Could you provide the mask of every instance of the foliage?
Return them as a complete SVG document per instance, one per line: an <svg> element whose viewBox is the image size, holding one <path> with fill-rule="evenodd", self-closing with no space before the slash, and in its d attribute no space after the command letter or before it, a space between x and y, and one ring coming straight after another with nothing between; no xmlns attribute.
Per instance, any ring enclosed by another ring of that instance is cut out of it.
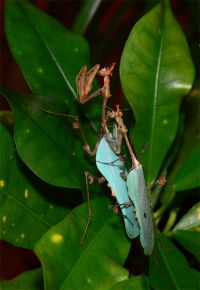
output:
<svg viewBox="0 0 200 290"><path fill-rule="evenodd" d="M197 289L200 277L194 266L199 258L199 203L196 203L196 190L199 185L198 167L199 163L198 116L199 96L190 92L194 78L194 68L186 39L172 12L169 2L165 0L158 4L141 18L132 29L124 48L120 63L120 75L123 91L136 118L129 120L130 138L138 154L144 143L148 142L149 146L141 158L145 173L150 199L152 200L155 224L162 234L156 233L155 249L151 257L144 259L144 265L139 276L134 276L134 269L139 268L140 252L135 252L137 241L130 241L126 235L121 217L113 214L106 206L112 201L108 189L93 183L90 191L92 212L92 222L83 244L79 244L87 221L87 205L85 197L84 171L97 172L94 160L88 157L82 148L82 140L78 131L73 128L74 119L60 117L44 111L46 110L64 114L78 115L83 129L91 143L95 144L101 119L99 100L95 100L83 106L79 104L76 92L75 78L82 65L89 65L89 45L84 37L64 27L53 18L45 14L26 1L6 1L5 10L5 30L10 49L32 91L32 95L24 96L2 87L2 95L6 97L11 106L14 119L14 137L12 133L12 116L6 112L1 113L0 142L0 198L1 202L0 235L2 239L12 244L33 250L40 259L42 268L25 272L11 281L0 282L3 289L90 289ZM89 25L91 16L93 18L100 1L86 1L85 6L80 11L74 28L77 32ZM167 183L163 187L156 180L166 174Z"/></svg>

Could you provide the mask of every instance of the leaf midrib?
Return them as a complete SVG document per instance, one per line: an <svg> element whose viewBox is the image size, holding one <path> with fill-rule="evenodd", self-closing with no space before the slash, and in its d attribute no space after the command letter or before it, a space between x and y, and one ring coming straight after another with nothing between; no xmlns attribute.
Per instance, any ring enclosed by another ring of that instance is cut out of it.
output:
<svg viewBox="0 0 200 290"><path fill-rule="evenodd" d="M13 195L9 194L5 189L2 189L2 191L9 199L13 200L15 204L22 208L33 216L44 224L49 228L50 228L54 225L49 223L48 222L38 215L30 208L21 201L16 199Z"/></svg>
<svg viewBox="0 0 200 290"><path fill-rule="evenodd" d="M17 2L21 4L20 5L24 15L27 16L28 19L39 36L40 36L45 48L46 48L50 55L54 61L58 70L61 74L64 80L68 86L71 92L74 97L74 98L78 103L78 96L74 90L73 87L70 82L63 70L55 55L52 50L47 44L45 40L45 38L40 31L36 24L32 19L28 13L22 2ZM97 130L96 126L92 120L91 121L90 117L81 105L81 109L85 115L94 131L97 132Z"/></svg>
<svg viewBox="0 0 200 290"><path fill-rule="evenodd" d="M49 140L50 140L52 144L55 144L58 149L59 147L59 152L61 149L62 154L65 154L66 153L65 148L67 147L62 145L56 142L56 140L50 135L48 133L45 129L41 126L36 121L31 115L32 114L26 114L27 111L22 108L21 109L25 114L26 117L37 127L40 132L42 132L42 134L46 135ZM13 111L15 111L15 108L13 108ZM16 144L17 146L17 143Z"/></svg>
<svg viewBox="0 0 200 290"><path fill-rule="evenodd" d="M63 285L64 284L69 282L66 281L70 280L70 278L82 262L85 258L86 257L87 259L88 252L91 252L91 249L96 245L95 241L100 239L98 238L103 235L103 233L106 229L110 223L113 218L114 220L114 217L111 217L108 222L106 222L99 232L98 232L92 240L92 242L88 244L87 248L85 250L82 255L78 258L76 263L75 264L72 268L72 269L69 274L65 280L62 285L61 288Z"/></svg>
<svg viewBox="0 0 200 290"><path fill-rule="evenodd" d="M153 106L153 110L151 126L150 142L151 146L150 147L149 160L149 164L148 168L151 168L151 165L153 161L153 151L155 138L154 138L156 122L157 108L156 104L158 99L158 88L160 72L161 66L160 67L163 50L163 37L164 39L163 32L163 22L162 24L161 35L159 49L158 59L156 69L155 81L154 90Z"/></svg>
<svg viewBox="0 0 200 290"><path fill-rule="evenodd" d="M60 64L52 50L47 43L45 38L43 34L41 32L38 26L37 25L30 16L29 13L25 7L26 3L25 5L20 1L18 2L24 15L28 18L29 21L32 25L34 29L41 39L44 46L49 53L52 58L53 62L62 76L64 80L71 92L74 97L75 100L77 100L77 96L69 80L69 79L64 72L61 65Z"/></svg>

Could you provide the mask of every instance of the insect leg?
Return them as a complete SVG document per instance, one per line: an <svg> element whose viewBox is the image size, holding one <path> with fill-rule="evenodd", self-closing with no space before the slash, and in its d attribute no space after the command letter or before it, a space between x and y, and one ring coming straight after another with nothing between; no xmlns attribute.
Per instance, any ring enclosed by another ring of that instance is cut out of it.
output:
<svg viewBox="0 0 200 290"><path fill-rule="evenodd" d="M89 225L91 221L92 217L92 213L90 203L89 187L89 183L92 183L92 181L89 181L89 177L90 179L92 175L88 172L85 172L86 184L87 197L88 211L88 219L83 235L81 239L80 243L83 243L87 232L89 227Z"/></svg>
<svg viewBox="0 0 200 290"><path fill-rule="evenodd" d="M98 178L94 176L90 173L89 172L85 172L86 184L87 199L88 209L88 220L82 237L80 243L83 243L87 232L91 221L92 219L92 214L90 202L89 183L90 184L92 184L95 178L96 180L97 178L98 183L100 184L104 182L105 180L105 178L104 177Z"/></svg>
<svg viewBox="0 0 200 290"><path fill-rule="evenodd" d="M121 210L121 204L112 204L114 205L109 205L109 209L112 209L114 213L119 215L123 217L123 218L128 220L132 226L134 226L130 219L125 215L120 212L119 209L120 208ZM128 207L132 205L132 203L130 204L124 204L124 207Z"/></svg>
<svg viewBox="0 0 200 290"><path fill-rule="evenodd" d="M101 88L97 90L91 94L87 96L84 96L84 98L80 98L80 103L83 104L84 104L94 98L102 94L102 88Z"/></svg>

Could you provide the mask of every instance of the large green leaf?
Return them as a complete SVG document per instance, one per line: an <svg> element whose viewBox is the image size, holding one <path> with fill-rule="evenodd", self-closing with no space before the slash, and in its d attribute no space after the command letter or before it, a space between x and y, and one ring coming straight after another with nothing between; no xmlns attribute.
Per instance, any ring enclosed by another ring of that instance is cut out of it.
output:
<svg viewBox="0 0 200 290"><path fill-rule="evenodd" d="M200 118L199 110L200 102L200 96L191 95L187 97L184 104L185 122L184 127L184 131L181 137L180 144L181 144L173 166L173 170L170 169L168 172L167 181L166 186L165 186L160 200L163 208L167 208L177 193L175 191L174 185L174 181L177 175L181 170L183 168L186 161L192 153L195 148L199 142L200 136L200 126L199 128Z"/></svg>
<svg viewBox="0 0 200 290"><path fill-rule="evenodd" d="M171 232L173 233L173 237L186 249L193 254L196 259L200 262L200 232L196 231L176 230L178 231L176 231Z"/></svg>
<svg viewBox="0 0 200 290"><path fill-rule="evenodd" d="M68 113L72 114L77 111L77 97L75 79L82 66L89 63L89 49L87 41L81 36L67 29L54 19L39 10L25 0L19 1L6 1L5 10L5 29L8 42L13 55L24 75L33 93L38 95L51 96L55 104L58 101L62 102L63 107L66 107ZM99 114L99 110L92 104L85 110L81 108L87 118L88 115L95 116ZM95 128L95 124L88 124Z"/></svg>
<svg viewBox="0 0 200 290"><path fill-rule="evenodd" d="M47 230L62 219L68 214L69 210L64 206L68 204L70 199L69 192L63 192L57 188L47 186L35 177L33 178L16 155L14 144L12 138L6 129L0 125L0 177L0 209L1 213L0 220L0 238L18 246L32 249L36 243Z"/></svg>
<svg viewBox="0 0 200 290"><path fill-rule="evenodd" d="M200 228L200 217L199 219L200 213L200 203L198 203L192 207L178 222L176 225L173 230L175 231L178 230L191 230L196 228Z"/></svg>
<svg viewBox="0 0 200 290"><path fill-rule="evenodd" d="M44 272L44 282L46 289L109 289L114 283L128 278L128 272L122 266L128 254L130 247L130 242L127 237L124 228L120 222L121 217L115 216L108 208L108 199L100 198L92 201L91 205L92 211L92 222L89 228L83 244L80 244L80 240L87 222L87 208L86 204L79 207L74 210L62 221L45 234L36 246L35 251L39 258L42 264Z"/></svg>
<svg viewBox="0 0 200 290"><path fill-rule="evenodd" d="M200 171L200 143L198 143L189 156L186 160L181 169L178 173L174 181L174 187L175 191L179 191L186 190L198 187L200 186L200 177L199 173Z"/></svg>
<svg viewBox="0 0 200 290"><path fill-rule="evenodd" d="M79 113L83 114L90 140L94 141L97 135L91 135L91 131L88 126L92 129L96 128L93 122L89 120L89 113L92 118L99 116L99 112L100 106L96 106L92 101L85 110L78 105L75 89L75 78L82 65L87 64L89 57L89 51L87 43L82 37L66 29L54 19L38 10L32 5L25 1L6 1L5 14L5 23L6 33L11 50L33 92L42 96L39 102L37 98L31 98L32 104L40 104L40 108L56 112L75 114ZM32 170L44 180L52 184L60 186L79 188L81 187L77 172L75 165L79 157L77 156L82 150L77 138L74 137L70 126L64 125L64 120L56 120L56 116L52 117L40 113L36 113L36 108L31 107L30 103L22 104L25 100L16 95L5 93L12 105L13 110L17 110L15 139L20 157L28 166ZM29 117L32 113L34 110L34 117ZM24 105L23 113L21 110Z"/></svg>
<svg viewBox="0 0 200 290"><path fill-rule="evenodd" d="M33 270L27 271L21 274L15 278L9 281L0 281L0 284L1 290L41 290L43 289L43 285L42 270L40 267L39 269L35 269Z"/></svg>
<svg viewBox="0 0 200 290"><path fill-rule="evenodd" d="M65 28L59 23L51 17L45 14L26 1L6 1L5 14L5 26L8 42L13 54L33 92L38 94L51 96L63 100L72 110L73 106L73 102L76 97L75 82L75 78L81 67L88 62L89 58L87 42L80 36L71 32Z"/></svg>
<svg viewBox="0 0 200 290"><path fill-rule="evenodd" d="M185 289L195 290L199 288L200 274L195 270L190 267L189 266L184 256L164 235L160 235L160 241L157 242L155 253L150 262L150 283L153 288L157 290L170 289L170 290L175 289L179 289L184 290Z"/></svg>
<svg viewBox="0 0 200 290"><path fill-rule="evenodd" d="M187 44L183 33L171 11L168 1L162 1L162 5L158 5L138 21L131 32L124 49L120 66L120 73L124 93L130 104L134 112L136 120L136 124L131 139L138 152L144 144L149 143L149 148L143 155L142 160L146 173L148 185L156 178L166 153L174 140L178 124L179 116L179 108L182 97L190 91L194 76L194 69Z"/></svg>
<svg viewBox="0 0 200 290"><path fill-rule="evenodd" d="M24 96L6 91L4 91L4 95L6 96L10 103L14 112L15 120L15 141L18 153L21 158L26 161L26 165L41 178L45 181L53 185L74 188L81 188L81 178L82 180L84 170L89 170L87 161L83 158L84 154L82 147L80 131L72 129L72 120L65 118L44 113L38 108L45 107L46 103L50 104L49 98L41 97ZM58 111L62 111L60 104Z"/></svg>
<svg viewBox="0 0 200 290"><path fill-rule="evenodd" d="M150 288L148 280L148 278L144 276L136 276L123 281L117 283L112 286L114 287L111 287L111 290L120 290L124 289L129 290L129 289L134 290L149 290Z"/></svg>

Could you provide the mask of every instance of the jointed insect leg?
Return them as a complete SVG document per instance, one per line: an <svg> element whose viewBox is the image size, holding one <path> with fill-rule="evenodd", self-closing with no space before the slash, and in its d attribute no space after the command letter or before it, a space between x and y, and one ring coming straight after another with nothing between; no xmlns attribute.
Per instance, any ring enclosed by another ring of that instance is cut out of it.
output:
<svg viewBox="0 0 200 290"><path fill-rule="evenodd" d="M88 228L92 218L92 215L90 203L89 188L89 181L88 183L89 176L91 176L89 172L85 172L86 184L87 197L88 211L88 219L83 235L81 239L80 243L83 243L85 236L88 230Z"/></svg>
<svg viewBox="0 0 200 290"><path fill-rule="evenodd" d="M117 204L109 205L109 209L112 209L114 213L119 215L123 217L124 218L125 218L130 222L132 226L134 226L130 219L125 215L120 212L119 213L119 208L122 209L121 205L124 205L125 208L127 208L131 206L132 204L131 200L130 203L121 204Z"/></svg>
<svg viewBox="0 0 200 290"><path fill-rule="evenodd" d="M88 209L88 220L82 237L80 243L83 243L84 241L84 239L88 230L90 222L91 222L92 218L92 214L90 202L89 183L90 184L92 184L94 180L94 178L97 179L98 183L100 184L104 182L105 180L105 178L104 177L98 178L94 176L88 172L85 172L86 184L87 199Z"/></svg>
<svg viewBox="0 0 200 290"><path fill-rule="evenodd" d="M102 94L102 88L99 89L91 94L91 95L83 97L85 98L80 99L81 104L84 104L94 98Z"/></svg>

